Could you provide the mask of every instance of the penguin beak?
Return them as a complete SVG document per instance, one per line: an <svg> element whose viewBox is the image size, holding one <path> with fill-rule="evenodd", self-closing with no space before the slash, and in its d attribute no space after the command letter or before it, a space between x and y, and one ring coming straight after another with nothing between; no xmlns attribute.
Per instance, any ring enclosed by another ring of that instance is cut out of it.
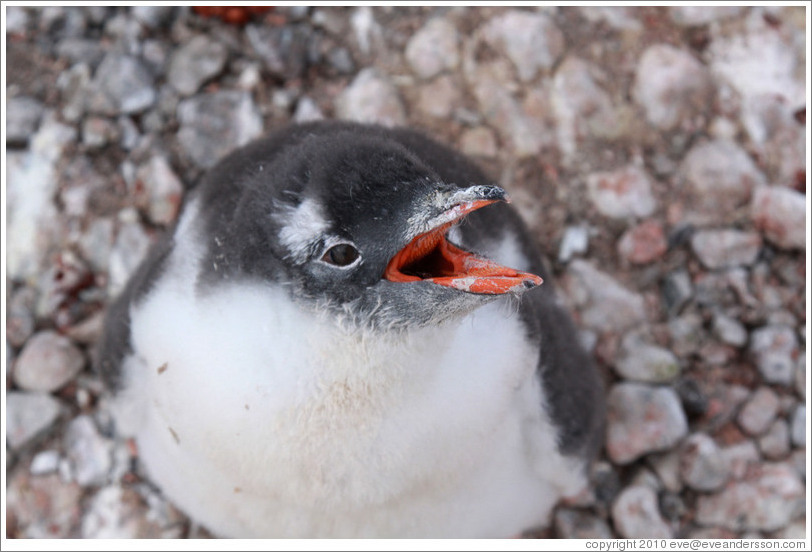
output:
<svg viewBox="0 0 812 552"><path fill-rule="evenodd" d="M411 224L423 230L414 237L389 261L383 277L392 282L405 283L423 281L474 294L495 295L510 293L518 294L541 284L543 280L539 276L502 266L492 261L461 249L447 241L447 231L471 212L499 201L509 202L506 192L497 186L476 186L431 198L431 202L435 208L428 211L436 213L439 206L439 214L417 217L410 220Z"/></svg>

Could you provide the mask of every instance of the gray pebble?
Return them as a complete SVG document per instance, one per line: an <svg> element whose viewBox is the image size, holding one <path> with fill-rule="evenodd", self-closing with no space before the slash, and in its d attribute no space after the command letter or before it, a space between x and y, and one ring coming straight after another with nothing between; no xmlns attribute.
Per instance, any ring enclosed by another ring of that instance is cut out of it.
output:
<svg viewBox="0 0 812 552"><path fill-rule="evenodd" d="M515 66L520 80L526 82L533 80L540 72L550 70L563 54L565 45L563 35L550 18L543 14L517 10L512 10L490 20L482 30L483 36L498 50L502 50Z"/></svg>
<svg viewBox="0 0 812 552"><path fill-rule="evenodd" d="M804 249L806 245L806 212L807 198L800 192L781 186L761 186L756 189L752 199L751 212L754 224L764 235L766 239L783 249Z"/></svg>
<svg viewBox="0 0 812 552"><path fill-rule="evenodd" d="M106 115L111 115L140 113L154 104L156 97L153 78L142 62L134 56L126 55L116 52L111 52L105 56L95 73L88 102L88 106L91 111Z"/></svg>
<svg viewBox="0 0 812 552"><path fill-rule="evenodd" d="M672 447L687 434L688 427L685 415L676 392L669 387L657 387L636 383L620 383L614 385L609 393L608 401L606 449L610 458L617 464L627 464L647 453L666 450Z"/></svg>
<svg viewBox="0 0 812 552"><path fill-rule="evenodd" d="M623 538L673 538L673 533L670 527L663 519L659 510L656 492L648 486L635 485L628 487L621 492L612 506L612 520L619 535Z"/></svg>
<svg viewBox="0 0 812 552"><path fill-rule="evenodd" d="M416 75L422 79L429 79L447 70L456 68L459 63L459 36L454 24L446 18L437 17L430 20L412 36L405 48L405 58Z"/></svg>
<svg viewBox="0 0 812 552"><path fill-rule="evenodd" d="M128 279L134 272L148 251L151 241L141 224L137 222L137 214L126 210L124 219L130 219L129 212L135 215L136 220L123 220L109 256L109 271L108 292L109 296L115 296L122 291Z"/></svg>
<svg viewBox="0 0 812 552"><path fill-rule="evenodd" d="M783 418L778 418L767 431L758 440L759 449L764 457L771 460L777 460L786 457L790 451L790 431L788 423Z"/></svg>
<svg viewBox="0 0 812 552"><path fill-rule="evenodd" d="M678 269L667 274L663 281L662 290L662 295L667 312L671 316L679 314L683 308L693 296L693 288L690 276L687 271L683 269Z"/></svg>
<svg viewBox="0 0 812 552"><path fill-rule="evenodd" d="M802 404L795 408L791 418L791 438L793 446L801 448L805 448L807 436L806 417L806 406Z"/></svg>
<svg viewBox="0 0 812 552"><path fill-rule="evenodd" d="M622 332L646 320L644 304L642 296L624 287L608 274L599 270L589 261L575 259L568 266L565 285L569 295L581 312L583 322L586 327L600 331Z"/></svg>
<svg viewBox="0 0 812 552"><path fill-rule="evenodd" d="M338 118L368 123L376 123L388 126L404 125L406 118L405 110L396 88L389 80L382 76L374 68L367 68L360 71L352 82L338 97L335 104L336 114Z"/></svg>
<svg viewBox="0 0 812 552"><path fill-rule="evenodd" d="M107 479L112 463L112 443L100 435L91 417L87 415L80 415L71 421L66 430L64 437L64 444L67 457L71 464L74 479L80 486L94 486L103 484Z"/></svg>
<svg viewBox="0 0 812 552"><path fill-rule="evenodd" d="M309 62L308 58L310 45L313 39L312 30L308 25L301 24L287 25L279 27L264 25L249 24L245 28L245 34L252 49L267 70L273 75L288 80L298 78L302 76Z"/></svg>
<svg viewBox="0 0 812 552"><path fill-rule="evenodd" d="M641 169L634 166L630 166L609 172L602 172L590 174L587 178L588 197L599 212L609 217L622 219L646 217L652 214L656 208L656 202L651 192L651 186L649 176Z"/></svg>
<svg viewBox="0 0 812 552"><path fill-rule="evenodd" d="M750 435L759 435L765 432L772 424L778 414L779 404L779 400L777 394L768 387L764 386L757 389L750 397L744 405L739 413L737 420L741 428Z"/></svg>
<svg viewBox="0 0 812 552"><path fill-rule="evenodd" d="M170 61L167 76L169 82L181 95L188 96L197 92L204 83L221 72L225 66L227 54L225 47L218 42L212 40L204 35L197 35L174 52Z"/></svg>
<svg viewBox="0 0 812 552"><path fill-rule="evenodd" d="M6 111L6 135L7 145L13 147L22 147L28 144L29 141L37 129L44 110L42 103L38 100L34 98L26 96L15 96L7 99Z"/></svg>
<svg viewBox="0 0 812 552"><path fill-rule="evenodd" d="M696 433L689 436L682 444L680 455L680 474L686 486L699 491L711 491L721 488L729 478L729 469L725 458L713 439L705 433Z"/></svg>
<svg viewBox="0 0 812 552"><path fill-rule="evenodd" d="M8 391L6 398L6 443L14 451L19 450L51 427L62 412L62 405L58 400L44 393L32 393L13 391Z"/></svg>
<svg viewBox="0 0 812 552"><path fill-rule="evenodd" d="M83 63L91 67L95 68L104 57L104 50L98 40L70 37L59 41L56 48L56 53L58 57L69 60L73 63Z"/></svg>
<svg viewBox="0 0 812 552"><path fill-rule="evenodd" d="M755 443L751 440L746 440L721 448L721 453L733 479L740 479L744 478L753 466L761 462L761 457L758 449Z"/></svg>
<svg viewBox="0 0 812 552"><path fill-rule="evenodd" d="M262 133L263 127L262 116L249 93L227 90L193 97L183 101L179 104L177 112L181 127L178 133L178 140L182 149L199 167L205 169L210 168L231 151L257 137Z"/></svg>
<svg viewBox="0 0 812 552"><path fill-rule="evenodd" d="M751 334L750 352L754 359L761 375L766 382L787 385L791 385L794 376L795 360L799 353L796 334L790 326L777 325L769 325L754 330Z"/></svg>
<svg viewBox="0 0 812 552"><path fill-rule="evenodd" d="M559 538L590 539L612 539L613 535L607 523L602 519L587 511L580 510L569 508L559 508L555 513L553 523Z"/></svg>
<svg viewBox="0 0 812 552"><path fill-rule="evenodd" d="M630 380L654 383L662 383L674 380L679 375L681 370L679 362L673 353L666 349L647 342L641 333L632 331L626 334L622 340L618 359L615 364L615 371L625 379Z"/></svg>
<svg viewBox="0 0 812 552"><path fill-rule="evenodd" d="M37 297L37 293L34 288L26 286L12 293L7 305L6 316L6 337L7 343L15 347L22 347L34 331L35 325L34 310Z"/></svg>
<svg viewBox="0 0 812 552"><path fill-rule="evenodd" d="M761 249L762 243L759 233L742 231L731 229L722 229L718 230L706 230L695 233L691 240L692 249L704 266L711 269L727 268L744 265L748 266L754 263Z"/></svg>
<svg viewBox="0 0 812 552"><path fill-rule="evenodd" d="M320 120L324 119L324 114L316 103L309 97L305 96L298 101L293 116L293 120L298 123Z"/></svg>
<svg viewBox="0 0 812 552"><path fill-rule="evenodd" d="M131 7L131 13L136 20L143 25L151 29L155 29L168 23L173 15L175 8L171 6L151 6L139 5Z"/></svg>
<svg viewBox="0 0 812 552"><path fill-rule="evenodd" d="M680 26L695 26L704 25L735 17L741 13L744 8L740 6L726 7L720 6L693 5L689 6L674 6L668 8L671 19Z"/></svg>
<svg viewBox="0 0 812 552"><path fill-rule="evenodd" d="M746 344L748 337L748 333L744 325L736 319L721 312L716 312L713 317L712 324L712 330L714 335L723 343L737 347L740 347Z"/></svg>
<svg viewBox="0 0 812 552"><path fill-rule="evenodd" d="M137 178L144 184L147 197L147 213L149 218L153 223L163 226L167 226L175 220L180 205L184 190L182 183L169 164L165 157L156 155L138 169Z"/></svg>
<svg viewBox="0 0 812 552"><path fill-rule="evenodd" d="M14 381L20 388L31 391L51 392L61 388L70 381L84 368L86 361L84 354L66 338L49 329L36 334L28 340L16 362L13 377Z"/></svg>
<svg viewBox="0 0 812 552"><path fill-rule="evenodd" d="M558 257L559 262L566 263L575 255L585 254L588 249L589 239L589 234L588 227L581 225L576 226L567 226L563 234L559 248Z"/></svg>
<svg viewBox="0 0 812 552"><path fill-rule="evenodd" d="M36 454L32 460L29 470L32 475L41 475L56 472L61 458L59 452L56 450L45 450Z"/></svg>

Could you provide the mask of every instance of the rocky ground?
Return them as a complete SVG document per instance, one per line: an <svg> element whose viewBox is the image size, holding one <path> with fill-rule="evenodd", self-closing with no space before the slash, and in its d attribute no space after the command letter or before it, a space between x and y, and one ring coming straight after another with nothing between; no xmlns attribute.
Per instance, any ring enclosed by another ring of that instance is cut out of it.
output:
<svg viewBox="0 0 812 552"><path fill-rule="evenodd" d="M112 433L99 381L90 366L106 303L122 286L156 235L174 221L185 189L229 150L280 124L322 118L342 118L418 127L474 157L511 195L550 258L558 283L607 379L609 417L605 452L593 471L594 490L557 509L550 528L534 536L583 537L738 537L801 538L805 537L807 349L806 285L806 27L804 7L514 8L278 8L239 26L193 14L190 8L8 7L7 14L6 313L7 532L9 537L179 537L204 535L139 475L134 451Z"/></svg>

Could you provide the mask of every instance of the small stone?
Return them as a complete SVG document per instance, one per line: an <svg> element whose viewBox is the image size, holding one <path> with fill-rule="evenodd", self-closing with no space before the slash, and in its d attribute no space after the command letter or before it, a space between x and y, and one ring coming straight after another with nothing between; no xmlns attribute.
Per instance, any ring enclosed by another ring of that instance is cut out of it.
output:
<svg viewBox="0 0 812 552"><path fill-rule="evenodd" d="M780 530L773 536L777 539L792 539L803 540L807 538L806 521L803 517L796 520Z"/></svg>
<svg viewBox="0 0 812 552"><path fill-rule="evenodd" d="M729 470L724 456L712 438L703 433L696 433L689 436L682 444L680 455L680 475L687 486L698 491L713 491L722 487L729 478Z"/></svg>
<svg viewBox="0 0 812 552"><path fill-rule="evenodd" d="M622 340L618 359L615 364L615 371L625 379L644 382L662 383L674 380L680 373L681 369L678 359L670 351L647 342L641 334L633 331L626 334Z"/></svg>
<svg viewBox="0 0 812 552"><path fill-rule="evenodd" d="M719 340L726 344L738 347L744 346L748 338L748 333L745 327L737 320L720 312L716 312L713 317L712 324L712 332Z"/></svg>
<svg viewBox="0 0 812 552"><path fill-rule="evenodd" d="M131 13L136 20L143 25L151 29L156 29L169 23L174 13L174 8L171 6L154 6L138 5L131 8Z"/></svg>
<svg viewBox="0 0 812 552"><path fill-rule="evenodd" d="M765 178L748 154L736 143L721 138L705 142L702 142L691 148L685 157L680 168L681 174L687 185L688 194L695 211L705 217L701 222L718 221L724 214L732 212L747 203L754 188L765 182Z"/></svg>
<svg viewBox="0 0 812 552"><path fill-rule="evenodd" d="M794 469L786 463L766 463L756 467L742 480L731 483L718 493L710 495L699 495L697 504L696 521L701 525L717 526L737 531L755 530L760 531L775 531L785 526L804 510L805 490Z"/></svg>
<svg viewBox="0 0 812 552"><path fill-rule="evenodd" d="M87 227L79 239L78 244L82 258L88 262L92 271L107 273L108 271L110 257L114 241L114 222L110 218L100 217L89 222Z"/></svg>
<svg viewBox="0 0 812 552"><path fill-rule="evenodd" d="M347 75L355 73L356 69L356 65L351 53L346 47L334 47L329 50L326 55L327 64L339 75Z"/></svg>
<svg viewBox="0 0 812 552"><path fill-rule="evenodd" d="M100 435L91 417L87 415L80 415L69 423L64 438L65 448L67 457L71 463L75 481L82 486L90 486L101 485L107 480L112 463L112 443Z"/></svg>
<svg viewBox="0 0 812 552"><path fill-rule="evenodd" d="M374 68L366 68L361 71L347 88L336 99L336 113L339 118L368 123L377 123L386 126L396 126L405 124L406 116L403 104L395 87L390 81L379 75Z"/></svg>
<svg viewBox="0 0 812 552"><path fill-rule="evenodd" d="M690 276L686 270L682 269L668 273L663 281L662 292L663 302L669 315L672 316L679 314L683 308L693 296L693 288Z"/></svg>
<svg viewBox="0 0 812 552"><path fill-rule="evenodd" d="M28 12L25 8L18 6L10 6L6 8L5 34L21 34L25 33L29 25L30 19Z"/></svg>
<svg viewBox="0 0 812 552"><path fill-rule="evenodd" d="M806 197L801 193L786 187L775 186L771 187L763 186L757 188L753 196L751 207L752 217L755 225L764 235L766 239L780 248L785 249L804 249L806 245Z"/></svg>
<svg viewBox="0 0 812 552"><path fill-rule="evenodd" d="M767 325L752 332L751 337L750 352L754 358L760 373L766 382L787 385L791 385L795 368L795 360L799 354L797 336L791 327L782 325Z"/></svg>
<svg viewBox="0 0 812 552"><path fill-rule="evenodd" d="M225 90L208 94L195 96L183 101L178 106L177 113L181 126L177 136L180 146L198 167L205 169L213 167L218 161L237 148L260 136L263 129L262 117L250 94L234 90Z"/></svg>
<svg viewBox="0 0 812 552"><path fill-rule="evenodd" d="M750 435L759 435L765 432L772 424L778 414L779 404L778 395L768 387L764 386L757 389L750 397L744 405L739 413L737 420L741 428Z"/></svg>
<svg viewBox="0 0 812 552"><path fill-rule="evenodd" d="M6 109L6 140L8 145L14 147L24 147L29 141L36 131L43 113L44 108L41 102L34 98L26 96L15 96L8 99Z"/></svg>
<svg viewBox="0 0 812 552"><path fill-rule="evenodd" d="M196 35L196 36L176 50L170 61L167 76L169 82L181 95L188 96L197 92L203 84L221 72L225 65L227 57L227 50L222 44L211 39L204 35Z"/></svg>
<svg viewBox="0 0 812 552"><path fill-rule="evenodd" d="M285 80L293 80L302 77L307 69L310 44L312 40L312 29L309 25L297 24L278 26L255 24L248 24L244 31L251 47L268 72Z"/></svg>
<svg viewBox="0 0 812 552"><path fill-rule="evenodd" d="M711 269L728 268L738 266L749 266L754 263L761 249L762 243L760 236L753 232L746 232L730 229L708 230L698 232L693 235L691 242L692 249L704 266Z"/></svg>
<svg viewBox="0 0 812 552"><path fill-rule="evenodd" d="M58 451L54 450L45 450L36 454L32 460L29 471L33 475L42 475L56 472L60 461L60 455Z"/></svg>
<svg viewBox="0 0 812 552"><path fill-rule="evenodd" d="M629 166L610 172L591 173L587 178L588 195L594 206L604 215L614 218L624 219L638 217L646 217L652 214L656 208L656 202L651 192L651 185L648 175L642 170L633 166Z"/></svg>
<svg viewBox="0 0 812 552"><path fill-rule="evenodd" d="M406 46L405 53L406 60L416 75L422 79L430 79L446 70L453 70L459 63L459 35L453 23L445 18L437 17L431 19L419 30L412 37Z"/></svg>
<svg viewBox="0 0 812 552"><path fill-rule="evenodd" d="M577 259L569 263L564 283L569 295L581 313L583 324L588 328L600 331L622 332L646 320L644 302L642 296L629 290L621 285L609 275L595 268L591 262Z"/></svg>
<svg viewBox="0 0 812 552"><path fill-rule="evenodd" d="M674 6L668 8L672 20L679 25L684 26L698 26L716 22L735 17L741 13L744 8L740 6L731 7L698 5L693 5L689 6Z"/></svg>
<svg viewBox="0 0 812 552"><path fill-rule="evenodd" d="M85 117L82 123L82 141L85 146L92 149L98 149L117 139L118 135L118 131L115 125L107 118L95 116Z"/></svg>
<svg viewBox="0 0 812 552"><path fill-rule="evenodd" d="M458 87L450 76L443 75L431 82L421 88L417 106L419 110L435 118L446 118L450 116L458 106L461 99L461 95Z"/></svg>
<svg viewBox="0 0 812 552"><path fill-rule="evenodd" d="M304 96L297 103L295 111L293 116L293 120L298 123L321 120L325 118L323 113L317 104L311 98Z"/></svg>
<svg viewBox="0 0 812 552"><path fill-rule="evenodd" d="M30 393L14 391L8 391L6 399L6 440L9 447L13 450L19 450L50 428L62 412L61 402L49 395L41 393Z"/></svg>
<svg viewBox="0 0 812 552"><path fill-rule="evenodd" d="M105 56L95 73L91 87L88 106L91 111L105 115L133 114L143 112L154 104L157 96L154 86L154 78L138 58L116 52L111 52Z"/></svg>
<svg viewBox="0 0 812 552"><path fill-rule="evenodd" d="M491 158L496 156L498 152L496 138L492 130L484 126L477 126L479 127L469 128L464 130L460 138L460 148L464 154L471 156Z"/></svg>
<svg viewBox="0 0 812 552"><path fill-rule="evenodd" d="M19 357L15 366L13 377L14 381L20 388L31 391L51 392L61 388L70 381L84 368L86 361L83 353L66 338L49 329L36 334L28 340Z"/></svg>
<svg viewBox="0 0 812 552"><path fill-rule="evenodd" d="M570 261L574 255L580 255L586 253L588 249L589 239L589 230L587 226L583 225L572 225L565 228L559 248L558 258L559 262L566 263Z"/></svg>
<svg viewBox="0 0 812 552"><path fill-rule="evenodd" d="M656 44L646 49L641 57L636 71L634 87L634 96L644 109L648 122L661 130L672 130L680 125L695 125L694 121L696 117L704 114L711 102L713 94L712 82L709 73L705 67L687 51L664 44Z"/></svg>
<svg viewBox="0 0 812 552"><path fill-rule="evenodd" d="M647 220L623 233L618 243L618 252L620 256L635 264L647 264L660 258L667 250L668 245L661 224L654 220Z"/></svg>
<svg viewBox="0 0 812 552"><path fill-rule="evenodd" d="M790 451L790 431L789 426L784 419L779 418L775 421L767 432L759 439L758 444L761 451L764 457L771 460L781 459L787 456Z"/></svg>
<svg viewBox="0 0 812 552"><path fill-rule="evenodd" d="M175 221L180 205L184 190L183 185L164 156L156 155L138 169L136 177L146 191L148 208L147 212L150 220L154 223L163 226L167 226Z"/></svg>
<svg viewBox="0 0 812 552"><path fill-rule="evenodd" d="M697 417L705 415L709 407L709 401L708 397L694 378L683 378L678 381L675 387L686 413L690 417Z"/></svg>
<svg viewBox="0 0 812 552"><path fill-rule="evenodd" d="M795 390L802 398L806 398L806 355L803 351L799 356L796 365L794 378Z"/></svg>
<svg viewBox="0 0 812 552"><path fill-rule="evenodd" d="M76 536L76 531L81 519L83 490L73 482L64 482L57 473L33 477L23 470L17 470L9 477L6 498L7 515L13 513L19 535L25 538L43 539L48 538L67 538Z"/></svg>
<svg viewBox="0 0 812 552"><path fill-rule="evenodd" d="M638 383L620 383L613 386L608 396L607 432L606 447L609 457L617 464L627 464L647 453L669 449L688 433L687 421L676 392L672 388L656 387Z"/></svg>
<svg viewBox="0 0 812 552"><path fill-rule="evenodd" d="M550 18L543 14L517 10L512 10L490 20L484 27L482 31L484 38L498 50L503 51L515 66L520 80L526 82L533 80L540 72L550 70L563 54L565 45L563 35Z"/></svg>
<svg viewBox="0 0 812 552"><path fill-rule="evenodd" d="M34 308L37 292L31 287L26 286L12 293L11 297L7 304L6 335L7 345L9 344L15 347L22 347L33 333L35 327Z"/></svg>
<svg viewBox="0 0 812 552"><path fill-rule="evenodd" d="M567 508L560 508L555 512L554 519L554 526L558 537L563 538L586 539L612 539L613 535L607 523L602 519L587 511Z"/></svg>
<svg viewBox="0 0 812 552"><path fill-rule="evenodd" d="M131 276L145 257L152 242L137 219L137 214L135 214L136 221L127 221L123 223L119 230L109 258L109 270L108 293L110 297L117 296L122 290Z"/></svg>
<svg viewBox="0 0 812 552"><path fill-rule="evenodd" d="M619 535L623 538L673 538L673 531L663 519L659 510L656 492L647 486L636 485L628 487L621 492L612 506L612 519Z"/></svg>
<svg viewBox="0 0 812 552"><path fill-rule="evenodd" d="M59 41L56 48L56 55L60 58L66 59L75 64L86 64L90 67L96 67L103 58L105 51L99 43L99 41L80 37L68 37Z"/></svg>
<svg viewBox="0 0 812 552"><path fill-rule="evenodd" d="M806 437L807 433L806 426L806 406L802 404L795 408L794 412L791 418L791 438L793 446L801 448L804 448L806 444Z"/></svg>
<svg viewBox="0 0 812 552"><path fill-rule="evenodd" d="M744 478L750 470L752 466L762 462L758 449L752 440L746 440L721 448L721 454L732 478L738 480Z"/></svg>
<svg viewBox="0 0 812 552"><path fill-rule="evenodd" d="M680 451L675 449L659 454L650 454L647 458L651 466L665 489L672 493L679 493L683 488L683 481L680 475Z"/></svg>

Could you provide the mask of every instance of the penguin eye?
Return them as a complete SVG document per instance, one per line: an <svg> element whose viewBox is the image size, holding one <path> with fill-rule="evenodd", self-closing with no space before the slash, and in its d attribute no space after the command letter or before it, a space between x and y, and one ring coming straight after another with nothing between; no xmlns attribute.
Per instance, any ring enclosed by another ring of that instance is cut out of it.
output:
<svg viewBox="0 0 812 552"><path fill-rule="evenodd" d="M359 258L360 254L358 250L352 245L348 243L342 243L332 247L325 252L321 259L323 262L340 267L345 267L351 265Z"/></svg>

